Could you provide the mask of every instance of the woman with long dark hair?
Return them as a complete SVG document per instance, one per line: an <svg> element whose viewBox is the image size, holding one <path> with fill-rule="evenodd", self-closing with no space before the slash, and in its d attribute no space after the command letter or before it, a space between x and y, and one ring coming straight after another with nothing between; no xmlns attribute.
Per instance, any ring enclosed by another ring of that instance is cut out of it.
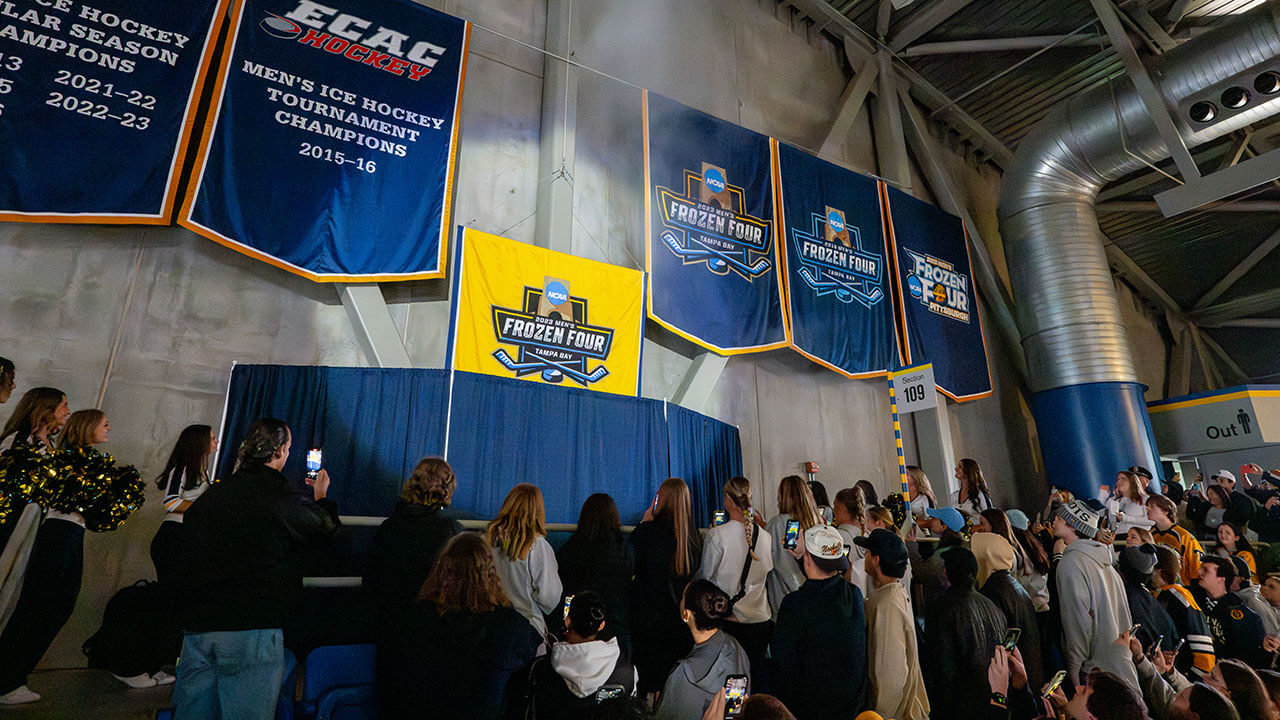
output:
<svg viewBox="0 0 1280 720"><path fill-rule="evenodd" d="M633 650L633 660L639 674L639 691L642 695L659 692L672 667L688 652L692 642L679 614L679 599L696 571L700 552L700 544L692 520L689 487L679 478L669 478L661 484L640 525L635 528L628 540L634 562L634 577L631 584L629 612Z"/></svg>
<svg viewBox="0 0 1280 720"><path fill-rule="evenodd" d="M685 588L679 606L680 617L692 642L690 651L675 667L665 681L657 714L658 720L679 720L702 717L715 696L721 691L729 675L750 673L750 664L745 652L732 636L722 630L730 613L730 597L710 581L698 579L692 582Z"/></svg>
<svg viewBox="0 0 1280 720"><path fill-rule="evenodd" d="M151 543L150 552L159 582L174 587L181 568L180 548L183 515L190 506L210 485L209 465L217 450L217 439L209 425L195 424L185 428L180 434L162 472L155 479L156 486L164 492L165 516Z"/></svg>
<svg viewBox="0 0 1280 720"><path fill-rule="evenodd" d="M588 497L581 508L576 530L556 554L556 558L564 597L575 596L587 591L595 592L604 603L605 611L604 639L617 638L621 647L629 654L630 648L630 635L627 618L627 586L632 574L633 563L627 551L628 547L621 529L620 516L613 498L606 493L596 493Z"/></svg>
<svg viewBox="0 0 1280 720"><path fill-rule="evenodd" d="M984 510L995 507L990 496L989 489L981 468L977 461L970 458L962 458L957 465L954 476L959 483L959 488L951 497L951 504L963 513L970 525L978 525L980 513Z"/></svg>

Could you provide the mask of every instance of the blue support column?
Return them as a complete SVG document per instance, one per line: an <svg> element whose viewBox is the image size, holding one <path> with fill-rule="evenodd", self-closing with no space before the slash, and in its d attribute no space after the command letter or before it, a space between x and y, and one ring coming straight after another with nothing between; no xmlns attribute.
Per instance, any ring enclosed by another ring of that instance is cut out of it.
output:
<svg viewBox="0 0 1280 720"><path fill-rule="evenodd" d="M1160 465L1143 394L1145 387L1138 383L1102 382L1056 388L1033 395L1033 410L1049 484L1072 492L1079 498L1095 497L1099 484L1113 485L1117 471L1138 464L1160 474Z"/></svg>

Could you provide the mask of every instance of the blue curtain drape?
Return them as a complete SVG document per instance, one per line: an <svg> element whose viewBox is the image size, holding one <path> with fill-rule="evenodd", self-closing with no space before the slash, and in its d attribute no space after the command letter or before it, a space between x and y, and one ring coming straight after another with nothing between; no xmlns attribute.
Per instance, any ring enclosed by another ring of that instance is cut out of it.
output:
<svg viewBox="0 0 1280 720"><path fill-rule="evenodd" d="M324 466L334 481L330 493L345 515L386 515L391 511L404 479L422 457L443 453L447 400L447 372L436 370L254 365L237 365L232 374L218 473L219 478L230 475L239 444L252 420L267 416L284 420L293 431L292 450L284 471L291 479L304 476L306 448L315 446L324 449Z"/></svg>
<svg viewBox="0 0 1280 720"><path fill-rule="evenodd" d="M713 511L721 507L722 488L729 478L743 474L739 430L735 427L673 404L667 404L667 420L669 451L669 475L683 478L690 487L694 519L699 527L708 526Z"/></svg>
<svg viewBox="0 0 1280 720"><path fill-rule="evenodd" d="M593 492L612 494L624 524L637 524L658 486L668 476L682 477L690 485L695 521L703 527L719 504L723 482L742 471L738 429L678 406L657 401L460 372L454 374L451 405L448 371L432 370L238 365L232 373L218 477L230 475L237 448L250 422L266 415L287 421L293 432L293 448L284 474L298 480L304 475L305 449L315 445L324 448L324 465L334 480L331 494L345 515L389 515L404 480L423 456L444 455L446 422L449 426L448 459L459 479L452 507L460 517L492 518L514 484L528 481L542 488L549 522L576 522L582 502Z"/></svg>
<svg viewBox="0 0 1280 720"><path fill-rule="evenodd" d="M592 493L606 492L612 495L624 524L638 523L660 482L668 476L667 437L661 402L583 390L556 387L485 375L457 372L454 381L448 459L460 479L453 506L485 519L495 516L510 488L519 482L531 482L542 489L549 522L576 522L582 502Z"/></svg>

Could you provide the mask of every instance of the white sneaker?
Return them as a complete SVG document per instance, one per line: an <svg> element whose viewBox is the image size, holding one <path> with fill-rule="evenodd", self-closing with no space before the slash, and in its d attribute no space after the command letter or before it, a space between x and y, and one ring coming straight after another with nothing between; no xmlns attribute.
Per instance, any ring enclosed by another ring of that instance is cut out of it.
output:
<svg viewBox="0 0 1280 720"><path fill-rule="evenodd" d="M0 704L10 705L24 704L41 700L41 696L24 685L0 696Z"/></svg>
<svg viewBox="0 0 1280 720"><path fill-rule="evenodd" d="M141 674L129 677L125 677L113 674L113 677L125 684L129 687L135 689L154 687L158 684L157 680L146 674Z"/></svg>
<svg viewBox="0 0 1280 720"><path fill-rule="evenodd" d="M156 682L157 685L166 685L174 683L176 679L176 677L163 671L158 671L151 676Z"/></svg>

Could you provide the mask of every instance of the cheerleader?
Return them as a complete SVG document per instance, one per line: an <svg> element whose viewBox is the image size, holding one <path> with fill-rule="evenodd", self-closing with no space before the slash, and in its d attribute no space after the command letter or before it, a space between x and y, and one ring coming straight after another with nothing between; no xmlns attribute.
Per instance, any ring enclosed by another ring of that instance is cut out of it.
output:
<svg viewBox="0 0 1280 720"><path fill-rule="evenodd" d="M181 566L180 548L183 515L187 509L209 486L208 467L217 450L217 439L210 426L197 424L186 427L180 434L164 469L156 479L156 486L164 492L165 517L150 546L150 554L154 564L158 582L173 587Z"/></svg>

